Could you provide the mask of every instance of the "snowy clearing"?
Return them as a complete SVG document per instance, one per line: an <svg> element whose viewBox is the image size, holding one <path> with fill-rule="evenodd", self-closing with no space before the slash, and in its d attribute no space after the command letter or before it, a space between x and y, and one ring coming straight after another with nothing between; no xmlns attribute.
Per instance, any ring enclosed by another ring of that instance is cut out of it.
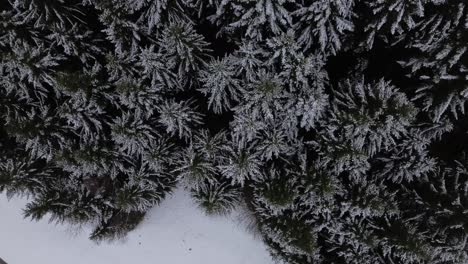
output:
<svg viewBox="0 0 468 264"><path fill-rule="evenodd" d="M0 256L9 264L65 264L130 264L192 264L268 264L273 263L262 241L245 231L244 227L235 220L236 216L222 217L210 217L206 216L194 206L187 192L182 190L177 190L172 197L168 198L160 205L151 210L142 224L129 234L125 240L109 243L96 244L86 238L89 230L77 232L64 225L53 225L44 220L37 222L32 222L21 217L21 210L27 200L15 198L8 202L4 194L0 196Z"/></svg>

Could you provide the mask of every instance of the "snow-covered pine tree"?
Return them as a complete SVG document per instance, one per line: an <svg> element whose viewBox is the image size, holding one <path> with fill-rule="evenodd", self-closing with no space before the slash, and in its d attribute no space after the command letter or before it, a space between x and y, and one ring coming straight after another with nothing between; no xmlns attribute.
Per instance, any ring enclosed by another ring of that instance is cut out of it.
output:
<svg viewBox="0 0 468 264"><path fill-rule="evenodd" d="M403 219L413 219L421 233L425 234L427 243L429 243L433 252L430 261L437 263L463 263L468 261L467 246L467 236L465 230L468 217L466 207L468 203L468 194L467 190L468 178L468 173L466 165L466 156L464 155L459 159L446 164L442 163L432 172L421 178L415 184L407 185L404 197L406 198L403 208Z"/></svg>
<svg viewBox="0 0 468 264"><path fill-rule="evenodd" d="M90 238L98 240L120 237L136 226L151 207L157 204L171 191L175 184L174 163L194 125L201 124L201 116L189 106L189 102L174 97L188 82L188 78L180 75L197 69L204 64L202 57L207 57L203 37L197 35L191 24L180 24L182 31L170 31L172 23L166 19L167 29L158 33L162 38L150 39L130 18L131 14L122 5L108 1L100 2L16 1L9 4L11 9L2 13L1 49L2 97L5 102L1 107L2 136L9 150L2 151L1 160L2 189L10 195L28 195L31 200L25 210L25 215L37 220L49 214L52 220L77 224L91 223L96 226ZM104 34L95 31L95 27L105 27Z"/></svg>
<svg viewBox="0 0 468 264"><path fill-rule="evenodd" d="M358 177L366 173L370 167L369 159L381 151L394 147L397 141L407 133L416 114L416 110L412 103L395 87L388 82L382 79L377 82L367 84L363 78L358 77L353 79L348 79L340 83L334 91L334 97L332 101L328 120L324 120L319 138L312 143L323 157L324 162L329 163L335 173L347 172L353 177Z"/></svg>
<svg viewBox="0 0 468 264"><path fill-rule="evenodd" d="M272 255L280 259L289 263L313 263L320 259L319 251L320 247L317 240L322 227L320 224L326 214L317 209L322 205L321 200L303 199L307 196L312 196L312 191L301 185L301 166L290 159L291 164L285 163L277 167L273 165L266 169L262 176L255 180L250 188L252 192L249 203L251 203L258 221L258 227L264 237L265 242L269 245Z"/></svg>
<svg viewBox="0 0 468 264"><path fill-rule="evenodd" d="M364 44L368 49L372 49L376 38L380 38L386 42L391 42L412 29L417 25L421 17L423 17L425 13L425 5L432 0L379 0L375 1L369 0L365 0L364 3L368 6L370 14L369 22L365 25L364 30L366 34L366 38Z"/></svg>
<svg viewBox="0 0 468 264"><path fill-rule="evenodd" d="M355 1L351 0L330 1L328 0L321 0L317 1L300 1L299 8L293 12L297 21L294 25L299 37L298 42L303 45L307 49L313 46L317 47L326 54L335 54L345 47L347 42L346 37L348 33L354 30L354 24L352 20Z"/></svg>
<svg viewBox="0 0 468 264"><path fill-rule="evenodd" d="M215 0L216 12L207 18L220 29L219 33L229 35L238 30L244 35L250 39L261 40L273 35L279 35L292 24L292 15L288 7L294 4L294 0L243 0Z"/></svg>
<svg viewBox="0 0 468 264"><path fill-rule="evenodd" d="M90 237L96 241L122 237L142 220L147 211L167 196L178 184L189 191L197 205L209 215L225 215L238 206L248 209L257 230L275 258L286 263L349 263L456 264L467 262L466 188L466 159L460 156L466 150L466 64L467 6L464 0L314 0L136 0L47 0L9 0L1 7L0 15L0 190L9 196L26 195L31 199L23 212L32 219L40 219L48 215L55 221L95 226Z"/></svg>
<svg viewBox="0 0 468 264"><path fill-rule="evenodd" d="M404 67L408 68L410 77L420 81L416 91L415 99L420 101L423 110L428 112L432 119L437 122L450 112L456 119L459 114L463 114L467 96L466 53L466 38L468 14L466 3L462 1L450 1L446 3L439 1L433 1L433 5L428 5L426 19L420 21L408 35L405 45L412 50L413 55L401 62Z"/></svg>

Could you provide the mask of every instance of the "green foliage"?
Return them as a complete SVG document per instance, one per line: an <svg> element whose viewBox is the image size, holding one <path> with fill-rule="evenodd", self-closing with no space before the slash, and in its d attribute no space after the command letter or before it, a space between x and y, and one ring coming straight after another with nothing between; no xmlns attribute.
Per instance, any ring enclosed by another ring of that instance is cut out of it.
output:
<svg viewBox="0 0 468 264"><path fill-rule="evenodd" d="M230 185L226 183L214 183L212 184L206 184L196 189L192 189L192 196L195 202L206 214L211 215L225 215L231 212L240 202L240 193L237 187Z"/></svg>

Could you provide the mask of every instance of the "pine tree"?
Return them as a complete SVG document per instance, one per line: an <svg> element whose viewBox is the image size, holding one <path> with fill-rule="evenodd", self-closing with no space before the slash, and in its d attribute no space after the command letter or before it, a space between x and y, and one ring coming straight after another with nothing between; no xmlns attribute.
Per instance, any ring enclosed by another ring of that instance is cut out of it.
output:
<svg viewBox="0 0 468 264"><path fill-rule="evenodd" d="M135 0L70 0L17 0L5 2L0 13L0 191L10 198L21 194L30 198L23 214L35 221L49 216L52 221L93 227L90 238L97 241L121 238L143 221L145 214L178 187L188 190L195 202L207 215L226 215L240 206L248 210L256 229L276 259L285 263L422 263L457 264L467 262L466 211L467 186L465 105L467 96L466 56L467 6L463 0L363 0L277 0Z"/></svg>
<svg viewBox="0 0 468 264"><path fill-rule="evenodd" d="M330 163L336 173L347 171L356 177L365 173L369 168L368 159L381 151L394 147L396 141L406 135L416 113L416 109L406 96L389 83L382 79L377 83L366 84L364 80L359 79L346 80L339 85L335 92L330 111L330 119L323 124L323 133L314 144L318 149L319 153L324 156L324 162Z"/></svg>
<svg viewBox="0 0 468 264"><path fill-rule="evenodd" d="M308 48L315 46L320 47L320 50L326 54L335 54L345 46L345 41L346 33L354 29L354 24L352 20L354 4L354 0L333 1L323 0L318 1L299 1L303 4L294 13L294 15L298 21L295 26L299 36L298 42Z"/></svg>
<svg viewBox="0 0 468 264"><path fill-rule="evenodd" d="M376 1L364 1L369 8L372 15L371 19L364 29L367 35L365 42L365 46L370 49L371 49L374 44L376 38L381 38L387 42L392 41L392 38L397 38L416 27L421 17L424 17L425 13L425 4L431 0L412 0L408 1L398 0L378 0Z"/></svg>
<svg viewBox="0 0 468 264"><path fill-rule="evenodd" d="M176 79L178 63L175 53L167 48L155 51L156 39L148 49L139 45L149 40L129 19L124 6L107 1L98 3L65 3L61 1L16 1L11 4L12 10L8 13L2 13L2 17L11 17L16 23L6 20L2 24L1 48L6 52L1 56L0 69L5 77L1 81L7 85L0 90L7 100L1 107L2 136L6 136L10 151L2 152L1 173L2 182L1 189L7 191L9 195L28 195L31 199L25 210L25 215L38 220L49 214L52 220L77 224L92 223L96 226L90 238L97 240L116 238L124 235L138 224L149 209L160 202L174 187L176 179L173 160L180 149L166 142L185 140L185 136L190 134L192 120L198 125L201 121L200 115L189 109L188 103L177 104L160 88L166 84L182 89L182 84ZM107 36L93 32L93 28L81 18L86 15L104 25ZM30 35L22 33L23 28L32 28ZM162 108L157 109L152 105L162 103ZM194 68L199 61L192 61L190 66ZM98 9L88 14L83 11ZM92 39L85 45L82 40Z"/></svg>
<svg viewBox="0 0 468 264"><path fill-rule="evenodd" d="M466 226L466 218L467 192L467 180L466 159L464 156L452 164L441 164L432 172L418 180L416 184L407 187L405 197L409 198L404 205L405 218L415 219L414 220L421 230L427 233L427 240L430 244L433 252L433 263L447 263L465 262L468 258L466 251L466 243L467 239L465 230Z"/></svg>
<svg viewBox="0 0 468 264"><path fill-rule="evenodd" d="M208 107L216 113L220 113L229 109L234 102L239 101L242 94L241 79L240 81L237 77L234 58L230 57L226 57L221 60L217 60L210 63L207 67L208 68L201 73L201 80L204 84L200 91L205 95L209 95Z"/></svg>
<svg viewBox="0 0 468 264"><path fill-rule="evenodd" d="M267 0L261 0L257 1L249 0L216 0L216 12L208 17L208 18L220 28L220 34L225 32L229 35L231 31L239 30L250 39L261 40L268 36L281 34L286 28L292 24L292 15L288 10L288 3L292 3L292 0L281 0L277 1Z"/></svg>
<svg viewBox="0 0 468 264"><path fill-rule="evenodd" d="M227 183L210 183L205 185L204 185L199 188L192 190L192 195L195 201L201 209L203 209L206 214L211 215L224 215L229 213L240 203L239 199L240 195L238 188Z"/></svg>
<svg viewBox="0 0 468 264"><path fill-rule="evenodd" d="M402 64L410 70L410 76L420 80L415 98L421 101L425 111L428 111L432 119L437 122L449 111L457 118L459 113L464 113L464 107L466 99L466 68L465 64L466 50L464 37L466 30L466 25L467 13L465 3L458 1L454 1L442 6L436 0L432 7L430 16L418 24L413 33L409 34L409 40L406 45L416 50L416 56L402 62Z"/></svg>

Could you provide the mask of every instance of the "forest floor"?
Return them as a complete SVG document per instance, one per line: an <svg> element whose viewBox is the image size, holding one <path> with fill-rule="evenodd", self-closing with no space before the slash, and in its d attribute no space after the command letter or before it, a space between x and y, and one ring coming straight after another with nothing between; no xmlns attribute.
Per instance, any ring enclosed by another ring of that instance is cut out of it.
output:
<svg viewBox="0 0 468 264"><path fill-rule="evenodd" d="M273 263L262 241L246 230L245 224L239 221L241 213L236 212L228 216L213 217L204 215L194 204L186 191L179 189L161 204L150 211L143 222L124 239L109 243L97 244L87 239L90 230L86 227L77 228L66 225L49 224L47 220L35 222L22 218L21 211L27 200L19 198L14 198L8 201L5 195L0 195L0 256L9 264L85 264L212 264L269 264Z"/></svg>

